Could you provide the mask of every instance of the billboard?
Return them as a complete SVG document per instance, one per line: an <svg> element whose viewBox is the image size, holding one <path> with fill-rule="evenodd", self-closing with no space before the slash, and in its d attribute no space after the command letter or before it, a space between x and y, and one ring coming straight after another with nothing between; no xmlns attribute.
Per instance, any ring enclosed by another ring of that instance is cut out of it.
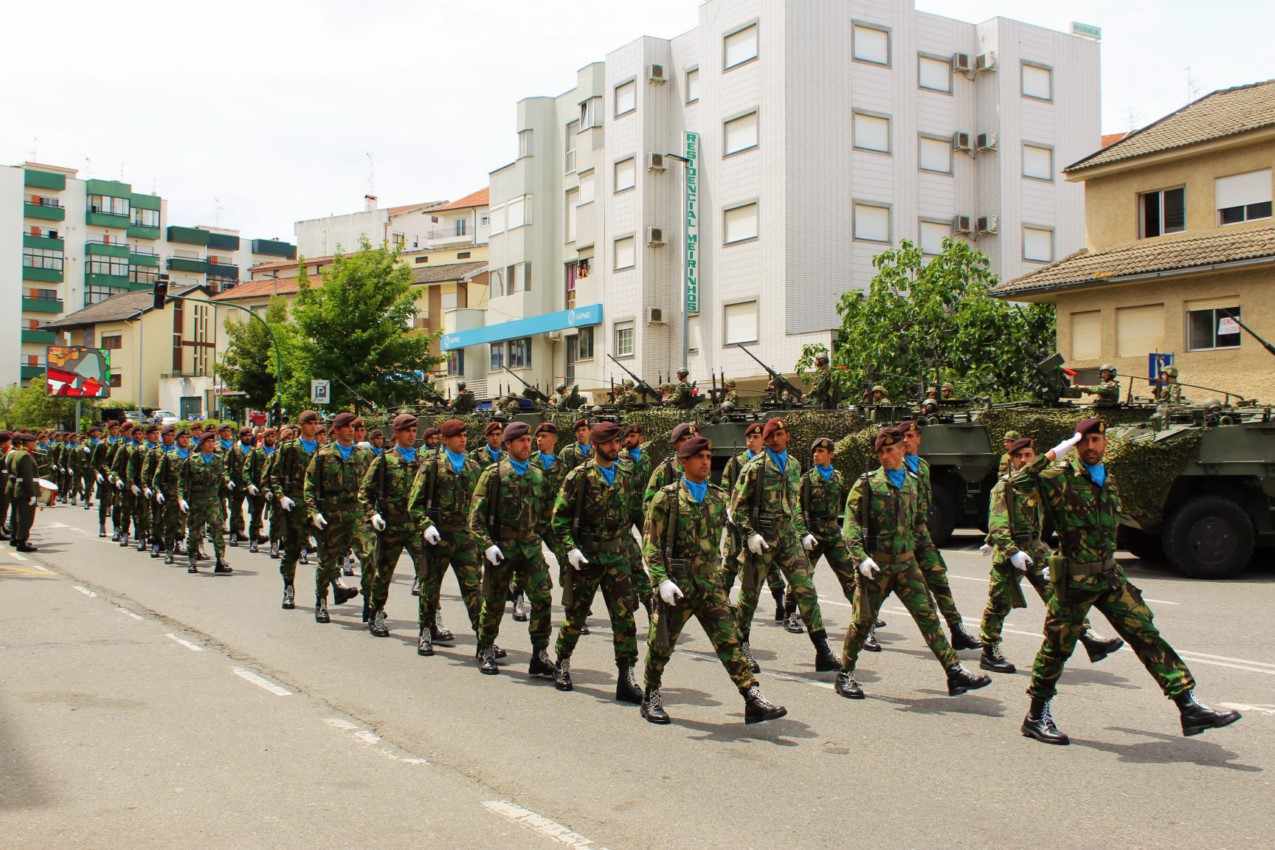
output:
<svg viewBox="0 0 1275 850"><path fill-rule="evenodd" d="M46 357L46 396L91 398L100 399L110 397L110 349L69 346L48 346Z"/></svg>

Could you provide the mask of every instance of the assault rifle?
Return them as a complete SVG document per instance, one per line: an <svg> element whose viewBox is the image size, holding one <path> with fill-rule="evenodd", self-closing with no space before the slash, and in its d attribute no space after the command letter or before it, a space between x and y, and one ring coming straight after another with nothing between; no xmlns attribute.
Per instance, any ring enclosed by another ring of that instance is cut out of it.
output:
<svg viewBox="0 0 1275 850"><path fill-rule="evenodd" d="M644 401L648 396L656 402L661 401L662 395L654 389L651 386L612 355L608 353L607 357L611 360L634 381L635 388Z"/></svg>
<svg viewBox="0 0 1275 850"><path fill-rule="evenodd" d="M1236 322L1238 326L1249 334L1271 354L1275 356L1275 346L1270 343L1246 325L1236 316L1231 313L1229 309L1223 308L1219 308L1219 312Z"/></svg>
<svg viewBox="0 0 1275 850"><path fill-rule="evenodd" d="M734 344L761 366L769 376L774 384L776 390L780 393L786 392L790 394L796 399L801 399L803 392L784 376L774 370L755 355L741 343Z"/></svg>
<svg viewBox="0 0 1275 850"><path fill-rule="evenodd" d="M525 387L521 395L539 404L548 405L551 399L538 388L531 385L506 365L501 367L515 377Z"/></svg>

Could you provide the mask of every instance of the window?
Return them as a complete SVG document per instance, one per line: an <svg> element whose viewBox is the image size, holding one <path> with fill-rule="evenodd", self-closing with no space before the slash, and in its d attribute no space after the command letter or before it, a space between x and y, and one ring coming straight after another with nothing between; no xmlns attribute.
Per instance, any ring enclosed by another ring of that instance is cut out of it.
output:
<svg viewBox="0 0 1275 850"><path fill-rule="evenodd" d="M574 308L576 304L576 296L577 282L580 275L580 264L578 263L568 263L565 267L565 308L569 310Z"/></svg>
<svg viewBox="0 0 1275 850"><path fill-rule="evenodd" d="M618 323L614 326L616 357L634 356L634 327L632 322L626 322L624 323Z"/></svg>
<svg viewBox="0 0 1275 850"><path fill-rule="evenodd" d="M724 211L724 244L732 244L757 239L759 234L758 203L751 203L729 209Z"/></svg>
<svg viewBox="0 0 1275 850"><path fill-rule="evenodd" d="M758 57L758 26L754 24L725 36L724 41L724 69L729 69L743 64Z"/></svg>
<svg viewBox="0 0 1275 850"><path fill-rule="evenodd" d="M614 269L618 271L635 267L636 261L636 245L635 238L631 236L614 240Z"/></svg>
<svg viewBox="0 0 1275 850"><path fill-rule="evenodd" d="M1242 319L1241 312L1237 298L1218 303L1204 302L1187 302L1186 307L1187 348L1191 351L1199 351L1221 349L1232 349L1240 347L1242 331L1236 319Z"/></svg>
<svg viewBox="0 0 1275 850"><path fill-rule="evenodd" d="M506 359L505 355L506 349L506 343L502 342L495 342L490 345L490 371L495 372L503 370Z"/></svg>
<svg viewBox="0 0 1275 850"><path fill-rule="evenodd" d="M1272 169L1261 170L1220 178L1215 181L1215 196L1218 225L1227 225L1272 217Z"/></svg>
<svg viewBox="0 0 1275 850"><path fill-rule="evenodd" d="M530 157L534 154L534 131L530 129L523 130L518 133L519 151L519 158Z"/></svg>
<svg viewBox="0 0 1275 850"><path fill-rule="evenodd" d="M491 208L489 212L490 224L490 231L492 235L496 235L505 231L506 227L506 212L505 205L501 204Z"/></svg>
<svg viewBox="0 0 1275 850"><path fill-rule="evenodd" d="M124 258L109 257L92 255L87 258L87 270L89 274L114 276L127 278L129 274L129 261Z"/></svg>
<svg viewBox="0 0 1275 850"><path fill-rule="evenodd" d="M921 170L948 174L952 173L952 156L953 150L950 138L936 138L921 136L919 143L918 165Z"/></svg>
<svg viewBox="0 0 1275 850"><path fill-rule="evenodd" d="M617 117L636 111L636 83L632 80L615 87L614 92L615 116Z"/></svg>
<svg viewBox="0 0 1275 850"><path fill-rule="evenodd" d="M1049 67L1022 63L1021 92L1023 96L1046 101L1052 101L1052 71Z"/></svg>
<svg viewBox="0 0 1275 850"><path fill-rule="evenodd" d="M97 285L88 285L85 289L85 302L86 306L106 300L120 291L110 287Z"/></svg>
<svg viewBox="0 0 1275 850"><path fill-rule="evenodd" d="M120 350L122 347L122 335L102 335L100 343L100 347L104 349L115 350Z"/></svg>
<svg viewBox="0 0 1275 850"><path fill-rule="evenodd" d="M1164 343L1164 304L1120 308L1116 309L1116 352L1118 357L1143 357L1148 353L1162 351Z"/></svg>
<svg viewBox="0 0 1275 850"><path fill-rule="evenodd" d="M60 271L63 271L64 253L60 251L34 248L23 248L23 267Z"/></svg>
<svg viewBox="0 0 1275 850"><path fill-rule="evenodd" d="M92 213L100 213L126 217L130 216L130 200L126 198L121 198L102 195L87 195L88 211Z"/></svg>
<svg viewBox="0 0 1275 850"><path fill-rule="evenodd" d="M576 241L577 217L577 209L579 190L574 189L566 192L564 204L565 212L565 231L564 240L567 244Z"/></svg>
<svg viewBox="0 0 1275 850"><path fill-rule="evenodd" d="M505 295L504 270L498 268L489 270L489 297L500 297Z"/></svg>
<svg viewBox="0 0 1275 850"><path fill-rule="evenodd" d="M428 255L418 256L415 259L415 263L420 264L424 263L428 263L429 259L430 259Z"/></svg>
<svg viewBox="0 0 1275 850"><path fill-rule="evenodd" d="M464 350L455 350L448 353L447 374L450 377L463 377L465 373L464 366Z"/></svg>
<svg viewBox="0 0 1275 850"><path fill-rule="evenodd" d="M691 69L686 72L686 101L688 104L700 100L700 72L698 68Z"/></svg>
<svg viewBox="0 0 1275 850"><path fill-rule="evenodd" d="M506 344L507 349L506 354L508 367L513 369L524 368L530 368L532 364L532 342L530 336L521 339L509 340Z"/></svg>
<svg viewBox="0 0 1275 850"><path fill-rule="evenodd" d="M1185 188L1176 188L1156 192L1144 193L1139 196L1140 206L1141 233L1140 238L1148 238L1185 231Z"/></svg>
<svg viewBox="0 0 1275 850"><path fill-rule="evenodd" d="M122 374L117 372L110 374L109 383L112 388L120 388L122 385Z"/></svg>
<svg viewBox="0 0 1275 850"><path fill-rule="evenodd" d="M950 59L945 59L920 55L918 59L918 84L920 88L940 92L950 93L952 89L951 64Z"/></svg>
<svg viewBox="0 0 1275 850"><path fill-rule="evenodd" d="M579 120L568 123L566 130L566 146L564 166L564 173L573 173L576 169L576 156L575 137L579 129Z"/></svg>
<svg viewBox="0 0 1275 850"><path fill-rule="evenodd" d="M740 303L725 305L724 312L725 344L743 343L756 341L758 337L758 302L754 300Z"/></svg>
<svg viewBox="0 0 1275 850"><path fill-rule="evenodd" d="M724 122L724 155L729 155L758 146L758 116L756 111Z"/></svg>
<svg viewBox="0 0 1275 850"><path fill-rule="evenodd" d="M527 195L508 201L505 208L506 220L506 228L510 230L531 224L531 206L532 196Z"/></svg>
<svg viewBox="0 0 1275 850"><path fill-rule="evenodd" d="M630 157L615 163L614 170L615 192L618 193L635 187L636 181L636 166L634 157Z"/></svg>
<svg viewBox="0 0 1275 850"><path fill-rule="evenodd" d="M580 116L578 130L582 131L602 126L602 97L592 97L580 103Z"/></svg>
<svg viewBox="0 0 1275 850"><path fill-rule="evenodd" d="M943 240L951 236L951 227L949 222L921 221L919 233L920 237L920 246L924 254L935 255L943 252Z"/></svg>
<svg viewBox="0 0 1275 850"><path fill-rule="evenodd" d="M855 113L853 122L854 128L854 147L859 149L886 152L890 151L889 137L890 126L888 118L860 113Z"/></svg>
<svg viewBox="0 0 1275 850"><path fill-rule="evenodd" d="M1053 262L1053 231L1049 229L1030 227L1024 226L1023 231L1023 260L1038 262Z"/></svg>
<svg viewBox="0 0 1275 850"><path fill-rule="evenodd" d="M859 240L879 242L890 242L890 208L885 206L866 204L854 204L854 238Z"/></svg>
<svg viewBox="0 0 1275 850"><path fill-rule="evenodd" d="M136 266L130 266L129 275L130 283L142 285L152 285L157 281L159 273L158 267Z"/></svg>
<svg viewBox="0 0 1275 850"><path fill-rule="evenodd" d="M26 297L37 300L54 301L60 300L59 290L39 288L28 289Z"/></svg>
<svg viewBox="0 0 1275 850"><path fill-rule="evenodd" d="M160 211L147 209L132 208L132 223L137 226L156 228L160 227Z"/></svg>
<svg viewBox="0 0 1275 850"><path fill-rule="evenodd" d="M856 61L885 65L890 65L889 32L882 29L856 24L853 28L853 56Z"/></svg>
<svg viewBox="0 0 1275 850"><path fill-rule="evenodd" d="M396 247L403 248L405 241L405 235L402 233L391 233L391 244Z"/></svg>
<svg viewBox="0 0 1275 850"><path fill-rule="evenodd" d="M531 262L523 262L509 265L505 269L504 281L507 295L531 290Z"/></svg>
<svg viewBox="0 0 1275 850"><path fill-rule="evenodd" d="M454 288L447 291L440 293L440 299L439 310L444 311L453 310L458 308L458 291Z"/></svg>
<svg viewBox="0 0 1275 850"><path fill-rule="evenodd" d="M1028 178L1053 181L1053 148L1027 144L1023 144L1023 176Z"/></svg>
<svg viewBox="0 0 1275 850"><path fill-rule="evenodd" d="M1094 311L1078 312L1070 314L1071 351L1069 360L1077 361L1097 359L1101 356L1101 311Z"/></svg>
<svg viewBox="0 0 1275 850"><path fill-rule="evenodd" d="M578 205L588 204L594 202L594 178L595 172L591 170L580 175Z"/></svg>
<svg viewBox="0 0 1275 850"><path fill-rule="evenodd" d="M592 359L594 355L594 328L581 328L578 334L577 349L577 360L583 360Z"/></svg>
<svg viewBox="0 0 1275 850"><path fill-rule="evenodd" d="M454 236L463 236L467 235L468 225L468 218L459 218L454 221Z"/></svg>

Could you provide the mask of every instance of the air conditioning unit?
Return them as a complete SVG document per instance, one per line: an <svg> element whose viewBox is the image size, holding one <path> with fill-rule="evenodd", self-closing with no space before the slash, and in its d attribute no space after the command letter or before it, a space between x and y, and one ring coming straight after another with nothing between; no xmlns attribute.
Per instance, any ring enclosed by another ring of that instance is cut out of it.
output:
<svg viewBox="0 0 1275 850"><path fill-rule="evenodd" d="M996 234L998 231L998 216L993 215L979 217L977 221L977 229L980 234Z"/></svg>
<svg viewBox="0 0 1275 850"><path fill-rule="evenodd" d="M976 142L978 150L983 151L991 151L996 149L997 143L997 137L995 133L981 133L977 135Z"/></svg>
<svg viewBox="0 0 1275 850"><path fill-rule="evenodd" d="M967 215L958 215L953 217L952 222L952 229L954 233L961 234L972 234L971 217Z"/></svg>
<svg viewBox="0 0 1275 850"><path fill-rule="evenodd" d="M975 63L975 72L990 72L996 70L996 54L993 50L977 55Z"/></svg>
<svg viewBox="0 0 1275 850"><path fill-rule="evenodd" d="M666 70L666 66L662 64L652 64L649 69L649 82L658 85L662 85L667 81Z"/></svg>
<svg viewBox="0 0 1275 850"><path fill-rule="evenodd" d="M967 53L956 53L951 56L951 68L953 72L958 73L970 72L971 68L971 56Z"/></svg>
<svg viewBox="0 0 1275 850"><path fill-rule="evenodd" d="M955 151L964 151L968 152L972 150L971 145L971 138L969 132L955 132L952 137L952 146Z"/></svg>
<svg viewBox="0 0 1275 850"><path fill-rule="evenodd" d="M661 246L665 244L664 235L661 227L651 227L647 229L647 244L650 246Z"/></svg>
<svg viewBox="0 0 1275 850"><path fill-rule="evenodd" d="M664 154L653 152L648 154L647 161L648 170L655 172L664 172L666 169Z"/></svg>
<svg viewBox="0 0 1275 850"><path fill-rule="evenodd" d="M562 340L563 335L561 330L557 330L548 332L547 332L546 336L549 341L554 341L554 342Z"/></svg>
<svg viewBox="0 0 1275 850"><path fill-rule="evenodd" d="M647 308L647 324L656 325L664 324L663 313L662 308Z"/></svg>

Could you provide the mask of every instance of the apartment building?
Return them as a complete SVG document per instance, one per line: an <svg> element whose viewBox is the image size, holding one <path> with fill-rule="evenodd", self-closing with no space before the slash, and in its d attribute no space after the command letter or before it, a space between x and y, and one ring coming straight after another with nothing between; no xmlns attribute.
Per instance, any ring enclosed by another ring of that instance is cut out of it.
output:
<svg viewBox="0 0 1275 850"><path fill-rule="evenodd" d="M992 270L1008 280L1084 245L1084 196L1079 187L1060 179L1059 170L1099 145L1099 45L1094 41L1001 18L975 24L918 12L910 0L705 0L698 27L672 39L642 37L578 71L574 88L556 97L531 97L517 104L518 159L490 173L490 300L486 312L458 311L448 317L443 349L465 352L465 378L483 380L508 367L541 386L565 381L598 391L623 377L608 355L652 381L685 365L703 386L715 372L760 385L764 372L734 344L744 344L777 369L790 372L804 344L831 342L840 294L869 286L874 255L906 238L935 253L947 235L971 240L990 257ZM693 269L695 302L685 309L687 268Z"/></svg>

